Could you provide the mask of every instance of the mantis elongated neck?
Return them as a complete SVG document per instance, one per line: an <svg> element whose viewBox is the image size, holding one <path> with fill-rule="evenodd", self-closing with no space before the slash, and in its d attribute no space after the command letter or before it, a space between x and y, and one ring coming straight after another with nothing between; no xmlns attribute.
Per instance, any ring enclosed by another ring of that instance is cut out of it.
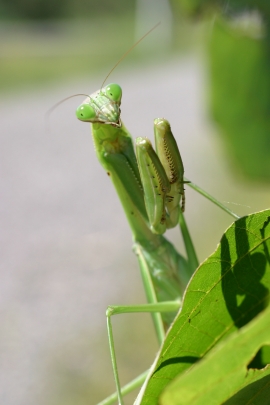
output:
<svg viewBox="0 0 270 405"><path fill-rule="evenodd" d="M155 249L162 243L163 237L159 235L153 234L149 227L148 219L145 207L143 192L138 167L131 136L125 127L118 128L111 125L94 123L92 126L92 133L97 156L100 162L110 177L118 194L133 234L134 241L139 243L145 247Z"/></svg>

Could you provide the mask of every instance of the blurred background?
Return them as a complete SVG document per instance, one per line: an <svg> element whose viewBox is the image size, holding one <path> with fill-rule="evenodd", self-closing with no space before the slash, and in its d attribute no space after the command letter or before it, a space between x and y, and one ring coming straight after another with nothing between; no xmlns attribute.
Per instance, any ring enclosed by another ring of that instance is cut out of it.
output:
<svg viewBox="0 0 270 405"><path fill-rule="evenodd" d="M170 122L182 154L186 176L241 215L269 208L270 151L270 66L269 29L270 7L266 1L238 0L115 0L0 0L1 213L0 352L0 402L4 405L79 405L94 404L112 392L114 388L106 332L105 310L108 304L133 304L145 302L130 232L119 202L108 177L98 163L93 148L89 125L77 121L73 112L83 99L72 99L62 104L51 114L49 124L45 122L45 112L58 101L75 93L92 93L98 89L109 71L128 48L160 20L162 24L133 50L111 75L108 82L118 82L123 88L122 119L134 137L147 136L153 140L153 118L166 117ZM125 383L149 367L158 349L149 315L120 315L113 320L121 382ZM186 186L186 218L201 262L214 251L225 229L232 223L233 219ZM168 232L168 237L184 255L183 244L178 229ZM131 395L126 404L135 398Z"/></svg>

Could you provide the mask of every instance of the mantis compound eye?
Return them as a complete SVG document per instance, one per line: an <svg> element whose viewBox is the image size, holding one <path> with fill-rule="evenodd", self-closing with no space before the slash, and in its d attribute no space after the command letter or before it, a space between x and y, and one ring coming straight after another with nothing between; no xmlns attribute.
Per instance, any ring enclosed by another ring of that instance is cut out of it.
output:
<svg viewBox="0 0 270 405"><path fill-rule="evenodd" d="M121 87L117 84L110 84L106 86L104 90L105 90L105 95L106 93L107 97L113 101L117 102L121 102L122 95L122 91Z"/></svg>
<svg viewBox="0 0 270 405"><path fill-rule="evenodd" d="M82 104L77 108L76 112L76 116L79 120L88 122L88 121L90 122L96 118L96 113L94 109L91 105L87 104Z"/></svg>

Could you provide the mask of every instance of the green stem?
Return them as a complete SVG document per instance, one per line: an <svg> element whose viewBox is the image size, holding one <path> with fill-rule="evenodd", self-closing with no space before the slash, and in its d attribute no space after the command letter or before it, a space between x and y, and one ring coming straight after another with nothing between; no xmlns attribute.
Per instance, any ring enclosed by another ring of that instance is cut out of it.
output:
<svg viewBox="0 0 270 405"><path fill-rule="evenodd" d="M187 179L188 178L184 178L185 181L187 185L195 190L204 196L212 202L230 215L234 217L235 219L239 219L240 217L212 196L195 184Z"/></svg>
<svg viewBox="0 0 270 405"><path fill-rule="evenodd" d="M199 263L195 250L186 222L184 216L182 212L182 210L180 210L179 219L179 223L181 230L184 242L187 255L190 273L190 278L199 265Z"/></svg>

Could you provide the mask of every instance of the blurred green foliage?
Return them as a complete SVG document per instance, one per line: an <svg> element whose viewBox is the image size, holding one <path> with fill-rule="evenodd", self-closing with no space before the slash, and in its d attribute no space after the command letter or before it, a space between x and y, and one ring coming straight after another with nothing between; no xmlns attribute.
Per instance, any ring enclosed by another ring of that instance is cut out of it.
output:
<svg viewBox="0 0 270 405"><path fill-rule="evenodd" d="M173 4L183 13L197 18L204 16L211 19L211 32L208 36L208 51L210 74L210 103L212 115L218 124L225 139L230 157L238 166L242 172L251 178L270 180L270 74L270 0L232 0L228 1L214 0L173 0Z"/></svg>
<svg viewBox="0 0 270 405"><path fill-rule="evenodd" d="M123 14L134 9L136 0L119 0L115 1L107 0L75 0L56 0L58 1L50 0L0 0L0 15L2 19L8 18L13 19L43 20L59 18L80 17L91 17L95 15L106 14L115 14L119 13Z"/></svg>
<svg viewBox="0 0 270 405"><path fill-rule="evenodd" d="M112 66L134 40L134 20L132 15L113 16L107 15L84 20L35 22L27 23L22 22L4 23L0 24L0 36L5 39L0 44L1 61L0 66L0 91L27 89L54 80L58 83L63 82L69 78L92 74L106 68L109 70ZM136 57L136 52L129 56L131 60ZM105 30L99 29L104 26Z"/></svg>
<svg viewBox="0 0 270 405"><path fill-rule="evenodd" d="M30 91L37 86L41 86L53 80L59 84L64 83L68 80L85 76L89 77L104 70L104 77L123 54L128 50L138 37L134 35L136 30L136 19L134 13L122 13L116 14L102 14L83 19L79 18L63 20L29 21L1 21L0 26L0 53L1 57L0 70L0 91L6 93L12 91ZM170 48L160 52L161 47L147 47L137 46L120 65L125 66L144 63L160 63L165 54L182 51L189 48L192 43L196 43L199 33L187 24L183 23L174 26L173 41Z"/></svg>
<svg viewBox="0 0 270 405"><path fill-rule="evenodd" d="M196 16L196 15L207 14L213 12L219 12L223 14L232 15L236 13L240 13L255 10L261 12L264 18L269 19L270 17L270 4L269 0L171 0L175 7L179 9L187 15Z"/></svg>
<svg viewBox="0 0 270 405"><path fill-rule="evenodd" d="M244 35L238 28L233 28L223 21L217 19L210 38L209 45L211 87L210 92L211 107L213 115L225 136L229 151L240 165L242 170L250 177L265 179L270 179L270 161L269 157L270 147L270 63L269 42L265 39L258 40Z"/></svg>

